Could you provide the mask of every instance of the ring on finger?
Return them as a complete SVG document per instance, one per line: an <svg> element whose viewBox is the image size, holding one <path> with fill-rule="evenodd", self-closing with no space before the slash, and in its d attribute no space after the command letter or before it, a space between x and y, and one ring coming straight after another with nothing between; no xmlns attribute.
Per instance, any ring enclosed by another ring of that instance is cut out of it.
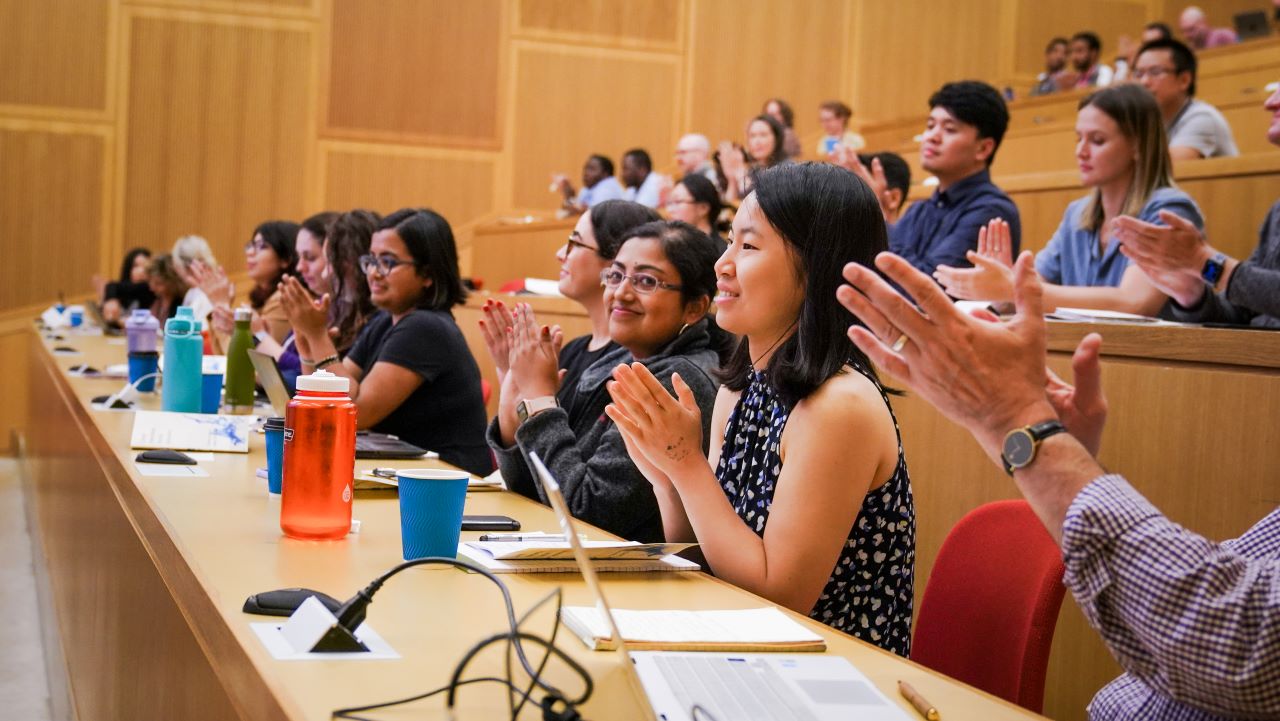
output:
<svg viewBox="0 0 1280 721"><path fill-rule="evenodd" d="M901 333L892 345L891 350L896 353L901 352L909 341L907 334Z"/></svg>

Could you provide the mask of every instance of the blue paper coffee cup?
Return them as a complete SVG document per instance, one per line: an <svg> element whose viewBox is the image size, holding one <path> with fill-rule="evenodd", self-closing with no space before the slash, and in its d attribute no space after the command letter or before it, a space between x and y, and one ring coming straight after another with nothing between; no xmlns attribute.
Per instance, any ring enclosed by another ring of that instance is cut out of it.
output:
<svg viewBox="0 0 1280 721"><path fill-rule="evenodd" d="M285 419L281 417L271 417L264 423L264 430L266 438L266 449L269 493L279 495L282 487L283 452L283 439L285 423Z"/></svg>
<svg viewBox="0 0 1280 721"><path fill-rule="evenodd" d="M461 470L421 469L397 470L401 524L403 559L408 560L430 556L456 557L469 474Z"/></svg>
<svg viewBox="0 0 1280 721"><path fill-rule="evenodd" d="M218 413L221 403L222 394L223 376L221 372L214 373L205 372L202 379L201 413L214 414Z"/></svg>
<svg viewBox="0 0 1280 721"><path fill-rule="evenodd" d="M68 308L68 319L71 327L80 327L83 323L85 310L83 305L73 305Z"/></svg>
<svg viewBox="0 0 1280 721"><path fill-rule="evenodd" d="M130 384L137 383L136 390L143 393L154 392L156 376L158 369L159 352L155 351L139 351L128 353L128 378ZM138 380L148 375L152 376L138 384Z"/></svg>

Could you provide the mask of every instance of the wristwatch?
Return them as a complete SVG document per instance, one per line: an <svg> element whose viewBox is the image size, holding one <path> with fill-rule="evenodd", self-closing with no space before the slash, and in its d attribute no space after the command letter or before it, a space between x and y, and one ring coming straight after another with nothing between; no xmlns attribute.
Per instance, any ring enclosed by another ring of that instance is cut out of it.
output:
<svg viewBox="0 0 1280 721"><path fill-rule="evenodd" d="M533 416L545 410L553 408L560 407L555 396L543 396L527 399L523 399L518 402L516 409L519 422L523 423Z"/></svg>
<svg viewBox="0 0 1280 721"><path fill-rule="evenodd" d="M1222 277L1224 270L1227 257L1224 253L1219 252L1206 261L1201 271L1201 276L1204 282L1212 289L1216 290L1218 284Z"/></svg>
<svg viewBox="0 0 1280 721"><path fill-rule="evenodd" d="M1015 470L1029 466L1035 458L1040 443L1050 437L1067 430L1056 418L1039 423L1012 430L1005 437L1002 448L1001 459L1006 473L1012 476Z"/></svg>

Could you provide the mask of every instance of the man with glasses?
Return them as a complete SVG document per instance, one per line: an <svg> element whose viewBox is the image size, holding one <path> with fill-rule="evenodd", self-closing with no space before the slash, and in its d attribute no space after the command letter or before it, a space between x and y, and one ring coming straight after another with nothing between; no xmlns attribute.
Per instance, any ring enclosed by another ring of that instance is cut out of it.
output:
<svg viewBox="0 0 1280 721"><path fill-rule="evenodd" d="M1161 110L1169 139L1170 156L1175 160L1197 159L1211 157L1233 157L1239 154L1227 121L1219 111L1208 103L1195 99L1197 64L1195 54L1184 44L1174 39L1160 39L1145 43L1138 52L1131 78L1142 85L1153 94Z"/></svg>

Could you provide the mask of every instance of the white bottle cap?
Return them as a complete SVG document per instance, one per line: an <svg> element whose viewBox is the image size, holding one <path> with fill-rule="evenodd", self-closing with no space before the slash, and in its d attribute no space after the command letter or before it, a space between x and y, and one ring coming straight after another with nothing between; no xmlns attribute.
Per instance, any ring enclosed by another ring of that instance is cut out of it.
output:
<svg viewBox="0 0 1280 721"><path fill-rule="evenodd" d="M348 393L350 383L348 378L322 370L318 370L309 375L299 375L296 381L296 388L300 391L335 392Z"/></svg>
<svg viewBox="0 0 1280 721"><path fill-rule="evenodd" d="M243 321L248 321L252 319L252 311L250 308L242 307L234 310L234 320L238 322Z"/></svg>

